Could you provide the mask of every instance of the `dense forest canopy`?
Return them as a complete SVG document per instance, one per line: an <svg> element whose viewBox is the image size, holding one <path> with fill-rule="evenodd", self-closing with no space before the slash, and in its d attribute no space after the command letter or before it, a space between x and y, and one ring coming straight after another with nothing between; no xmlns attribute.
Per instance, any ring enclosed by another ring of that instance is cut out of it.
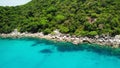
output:
<svg viewBox="0 0 120 68"><path fill-rule="evenodd" d="M9 33L15 29L17 29L21 32L29 32L33 33L38 32L43 32L46 34L51 33L53 30L58 29L63 33L67 33L79 36L79 35L84 36L90 35L92 36L96 35L105 34L113 35L120 34L120 0L33 0L27 4L21 6L9 7L11 6L2 7L1 5L0 10L0 33Z"/></svg>

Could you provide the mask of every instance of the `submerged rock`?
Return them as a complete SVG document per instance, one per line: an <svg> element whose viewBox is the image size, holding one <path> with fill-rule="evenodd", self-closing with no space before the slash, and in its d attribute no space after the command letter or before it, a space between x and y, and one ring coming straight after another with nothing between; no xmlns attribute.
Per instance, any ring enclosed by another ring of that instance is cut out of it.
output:
<svg viewBox="0 0 120 68"><path fill-rule="evenodd" d="M41 41L37 42L31 45L32 47L35 46L36 46L42 42L39 42Z"/></svg>
<svg viewBox="0 0 120 68"><path fill-rule="evenodd" d="M44 49L39 52L43 53L51 53L53 52L49 49Z"/></svg>

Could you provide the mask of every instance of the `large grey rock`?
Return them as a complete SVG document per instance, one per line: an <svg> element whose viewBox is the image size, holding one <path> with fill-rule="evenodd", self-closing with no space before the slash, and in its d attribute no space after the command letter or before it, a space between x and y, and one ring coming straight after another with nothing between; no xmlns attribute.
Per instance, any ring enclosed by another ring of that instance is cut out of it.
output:
<svg viewBox="0 0 120 68"><path fill-rule="evenodd" d="M120 39L120 35L116 35L115 38L116 39Z"/></svg>

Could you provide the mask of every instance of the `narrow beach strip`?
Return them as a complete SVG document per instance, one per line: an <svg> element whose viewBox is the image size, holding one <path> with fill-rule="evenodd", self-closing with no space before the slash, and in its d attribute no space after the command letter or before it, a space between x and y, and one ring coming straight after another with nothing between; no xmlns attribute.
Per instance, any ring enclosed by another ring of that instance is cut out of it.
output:
<svg viewBox="0 0 120 68"><path fill-rule="evenodd" d="M22 33L15 31L14 32L7 34L0 34L0 37L5 38L11 37L12 38L16 38L29 37L44 38L45 39L57 41L72 42L74 44L78 44L86 42L89 43L93 43L101 45L104 45L102 46L106 45L110 46L114 48L119 48L120 46L120 35L116 35L115 37L105 36L99 36L89 37L85 36L87 37L84 37L80 36L82 37L72 36L68 34L63 34L59 32L54 31L54 34L52 34L44 35L42 32L38 33L29 33L25 32L27 33Z"/></svg>

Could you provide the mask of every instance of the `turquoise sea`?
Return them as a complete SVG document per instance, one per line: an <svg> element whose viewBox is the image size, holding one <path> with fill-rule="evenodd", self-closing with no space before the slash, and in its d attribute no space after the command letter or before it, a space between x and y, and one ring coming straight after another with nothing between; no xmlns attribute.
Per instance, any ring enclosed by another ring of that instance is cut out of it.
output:
<svg viewBox="0 0 120 68"><path fill-rule="evenodd" d="M91 50L88 48L80 47L82 48L75 47L71 47L74 45L70 43L60 42L55 42L42 39L23 38L21 39L12 39L6 38L8 39L0 39L0 68L120 68L120 58L119 58L115 56L110 55L106 53L104 53L104 50L99 50L103 52L98 52L95 50ZM81 44L86 46L89 44ZM75 45L73 46L78 46L76 45Z"/></svg>

